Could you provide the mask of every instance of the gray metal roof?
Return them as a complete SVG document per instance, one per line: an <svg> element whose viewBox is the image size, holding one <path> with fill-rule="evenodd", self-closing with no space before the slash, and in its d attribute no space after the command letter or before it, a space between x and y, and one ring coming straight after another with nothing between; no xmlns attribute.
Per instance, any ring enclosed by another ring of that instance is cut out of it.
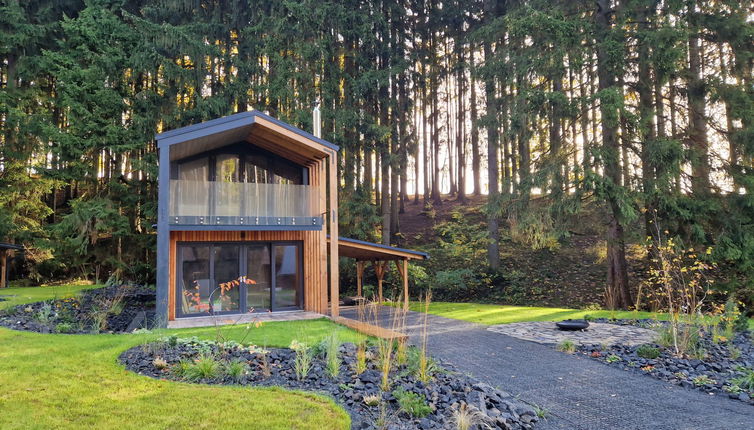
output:
<svg viewBox="0 0 754 430"><path fill-rule="evenodd" d="M320 144L332 150L339 150L338 146L323 139L317 137L312 134L263 113L257 110L251 110L191 125L168 131L155 135L158 142L158 147L169 146L187 140L194 139L198 135L219 133L231 130L240 126L248 126L252 125L257 117L262 118L282 127L305 138Z"/></svg>

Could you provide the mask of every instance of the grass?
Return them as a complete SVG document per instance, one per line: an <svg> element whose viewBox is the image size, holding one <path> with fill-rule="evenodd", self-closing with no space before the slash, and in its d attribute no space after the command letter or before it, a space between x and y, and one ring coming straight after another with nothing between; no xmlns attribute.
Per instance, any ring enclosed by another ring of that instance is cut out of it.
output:
<svg viewBox="0 0 754 430"><path fill-rule="evenodd" d="M115 335L47 335L0 329L0 370L0 429L76 429L81 428L126 429L198 429L221 428L233 429L250 428L281 429L350 429L350 417L330 399L312 394L275 388L258 388L202 385L150 379L125 370L117 361L118 355L126 349L152 340L166 333L214 339L218 331L214 327L176 330L160 330L151 334ZM362 336L322 318L321 320L264 323L261 328L224 327L221 332L226 338L277 347L287 347L293 339L315 342L337 330L339 339L346 341L358 340ZM37 287L0 290L0 294L18 294L12 302L0 302L0 308L74 293L89 286L59 287Z"/></svg>
<svg viewBox="0 0 754 430"><path fill-rule="evenodd" d="M559 321L565 319L580 319L586 316L593 318L642 319L665 319L667 315L650 312L626 311L594 310L585 310L561 308L516 306L470 303L432 302L429 307L429 313L445 317L488 325L502 324L533 321ZM423 304L416 302L409 305L412 311L423 311ZM749 323L750 328L754 331L754 318Z"/></svg>
<svg viewBox="0 0 754 430"><path fill-rule="evenodd" d="M58 286L24 287L4 288L0 289L0 297L6 300L0 302L0 309L8 307L51 299L61 299L71 297L84 290L98 288L104 285L60 285Z"/></svg>

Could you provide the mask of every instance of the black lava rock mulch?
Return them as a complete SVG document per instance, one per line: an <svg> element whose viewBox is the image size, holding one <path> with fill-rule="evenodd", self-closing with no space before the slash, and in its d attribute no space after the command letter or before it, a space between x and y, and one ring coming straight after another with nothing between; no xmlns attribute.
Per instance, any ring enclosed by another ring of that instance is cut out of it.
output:
<svg viewBox="0 0 754 430"><path fill-rule="evenodd" d="M247 370L241 377L232 378L221 370L216 376L205 379L196 379L191 382L211 384L258 386L280 386L291 389L307 390L331 397L351 415L353 429L375 429L379 421L387 416L389 429L437 429L456 428L453 422L454 413L464 404L467 411L475 415L477 424L482 428L509 429L531 429L538 420L537 411L504 392L455 372L445 365L426 384L416 379L406 365L395 366L390 375L391 391L381 391L380 384L382 375L377 366L377 358L368 358L366 370L359 374L355 373L356 347L348 342L339 347L340 368L338 376L330 377L323 358L315 355L310 372L301 382L297 379L294 367L295 353L292 349L270 349L266 352L237 345L220 345L205 341L180 340L172 343L165 341L134 347L124 352L119 359L129 370L154 378L185 381L179 370L186 363L192 363L204 354L209 354L221 363L239 361L247 365ZM431 409L427 415L422 417L412 416L400 409L393 393L399 389L417 394ZM371 347L367 356L376 357L376 351ZM364 402L372 396L373 402Z"/></svg>
<svg viewBox="0 0 754 430"><path fill-rule="evenodd" d="M17 330L47 333L81 334L86 333L118 333L129 332L137 328L154 326L156 293L154 288L135 285L118 285L85 291L76 297L19 305L0 312L0 326Z"/></svg>
<svg viewBox="0 0 754 430"><path fill-rule="evenodd" d="M677 357L672 349L655 344L633 346L619 345L606 346L602 345L579 345L577 352L612 366L616 366L625 370L650 376L677 385L713 394L721 395L750 404L754 406L754 390L740 384L742 378L754 372L754 340L749 333L738 333L731 339L713 341L713 335L708 331L701 331L697 357ZM606 320L602 319L598 321L622 325L659 326L667 323L647 320ZM640 348L647 349L655 348L659 354L656 358L649 358L644 350L641 357L639 352Z"/></svg>

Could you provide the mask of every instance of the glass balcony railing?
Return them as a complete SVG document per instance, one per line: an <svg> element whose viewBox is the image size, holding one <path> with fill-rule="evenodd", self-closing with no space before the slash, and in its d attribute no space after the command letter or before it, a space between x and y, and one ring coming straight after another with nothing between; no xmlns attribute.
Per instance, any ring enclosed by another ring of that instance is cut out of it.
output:
<svg viewBox="0 0 754 430"><path fill-rule="evenodd" d="M183 180L170 180L170 224L177 225L290 226L322 226L322 212L317 188L309 185L270 184L220 182Z"/></svg>

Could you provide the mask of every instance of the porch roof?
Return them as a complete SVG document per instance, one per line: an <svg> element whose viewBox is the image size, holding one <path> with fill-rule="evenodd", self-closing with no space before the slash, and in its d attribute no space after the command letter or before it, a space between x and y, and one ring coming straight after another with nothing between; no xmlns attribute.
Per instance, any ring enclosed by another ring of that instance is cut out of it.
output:
<svg viewBox="0 0 754 430"><path fill-rule="evenodd" d="M401 248L343 237L338 237L338 251L340 256L344 257L353 258L359 261L377 261L400 260L424 260L429 259L429 254L423 252ZM331 239L328 236L328 245Z"/></svg>

